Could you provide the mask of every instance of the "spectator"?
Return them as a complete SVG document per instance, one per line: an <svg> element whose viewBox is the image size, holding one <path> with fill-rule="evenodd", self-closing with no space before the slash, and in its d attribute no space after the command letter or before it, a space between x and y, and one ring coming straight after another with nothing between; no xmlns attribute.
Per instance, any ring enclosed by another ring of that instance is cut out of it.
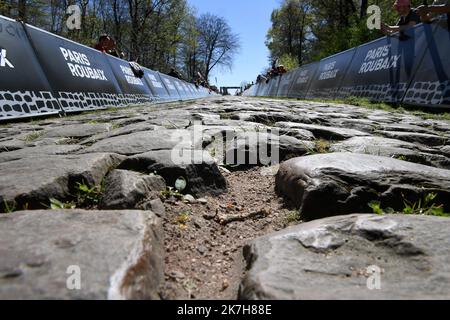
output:
<svg viewBox="0 0 450 320"><path fill-rule="evenodd" d="M268 80L267 77L266 77L263 75L258 75L257 82L258 83L266 82Z"/></svg>
<svg viewBox="0 0 450 320"><path fill-rule="evenodd" d="M116 57L123 58L124 55L117 50L117 48L115 40L107 34L102 34L99 38L98 42L94 47L95 49L100 51L111 55Z"/></svg>
<svg viewBox="0 0 450 320"><path fill-rule="evenodd" d="M171 68L171 70L168 74L168 75L178 79L182 80L182 78L179 72L178 72L173 68Z"/></svg>
<svg viewBox="0 0 450 320"><path fill-rule="evenodd" d="M417 8L417 12L423 22L428 22L432 21L435 16L442 14L450 14L450 5L448 0L435 0L431 6L424 5L420 6Z"/></svg>
<svg viewBox="0 0 450 320"><path fill-rule="evenodd" d="M381 30L384 34L389 35L398 32L402 32L411 27L412 27L421 22L420 18L417 13L416 10L412 9L410 0L396 0L394 4L394 8L400 16L400 20L398 22L396 26L389 26L383 23L382 22Z"/></svg>
<svg viewBox="0 0 450 320"><path fill-rule="evenodd" d="M277 69L278 70L278 74L282 75L286 73L287 73L287 71L283 65L279 65Z"/></svg>

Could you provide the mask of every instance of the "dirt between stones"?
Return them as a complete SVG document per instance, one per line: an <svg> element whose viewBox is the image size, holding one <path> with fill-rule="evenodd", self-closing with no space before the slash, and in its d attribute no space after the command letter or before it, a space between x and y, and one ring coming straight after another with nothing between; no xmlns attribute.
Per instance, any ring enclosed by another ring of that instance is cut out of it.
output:
<svg viewBox="0 0 450 320"><path fill-rule="evenodd" d="M275 177L264 168L256 168L246 171L240 171L223 174L227 180L228 186L228 192L216 197L205 197L206 203L188 203L173 199L166 200L165 204L166 212L164 220L166 260L165 277L165 285L161 288L160 293L162 299L199 299L203 300L218 299L236 299L240 283L245 271L245 264L243 260L242 250L243 246L253 239L266 234L286 228L292 221L293 209L287 207L284 201L275 194L274 189ZM224 222L225 217L238 217L238 221Z"/></svg>

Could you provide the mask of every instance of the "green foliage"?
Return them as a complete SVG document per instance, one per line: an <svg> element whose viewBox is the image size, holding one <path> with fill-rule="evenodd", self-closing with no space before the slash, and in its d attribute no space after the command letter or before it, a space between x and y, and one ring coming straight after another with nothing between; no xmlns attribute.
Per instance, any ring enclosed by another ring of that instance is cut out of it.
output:
<svg viewBox="0 0 450 320"><path fill-rule="evenodd" d="M17 210L17 205L15 201L9 202L5 200L3 202L4 212L7 213L11 213Z"/></svg>
<svg viewBox="0 0 450 320"><path fill-rule="evenodd" d="M291 211L287 214L286 219L287 224L293 223L295 222L299 222L301 220L301 216L299 211L298 210L295 210Z"/></svg>
<svg viewBox="0 0 450 320"><path fill-rule="evenodd" d="M444 210L443 205L435 205L434 201L438 195L435 193L428 193L424 198L419 200L415 202L409 201L404 197L404 206L403 212L404 214L421 215L425 215L446 217L450 217L450 213L445 213Z"/></svg>
<svg viewBox="0 0 450 320"><path fill-rule="evenodd" d="M181 211L183 212L179 213L175 220L176 223L182 226L186 226L189 221L190 221L191 213L187 211Z"/></svg>
<svg viewBox="0 0 450 320"><path fill-rule="evenodd" d="M283 54L279 60L279 64L284 66L287 71L295 69L298 67L299 67L299 63L297 59L297 58L292 55L287 53L288 54Z"/></svg>
<svg viewBox="0 0 450 320"><path fill-rule="evenodd" d="M395 108L393 106L386 103L378 102L374 102L366 98L363 98L351 96L346 98L338 100L334 100L333 102L340 103L348 104L361 107L368 109L375 110L384 110L390 112L401 112L405 109Z"/></svg>
<svg viewBox="0 0 450 320"><path fill-rule="evenodd" d="M114 37L117 43L118 51L123 52L126 59L136 61L146 67L166 73L173 67L179 70L187 80L191 80L199 70L205 77L210 70L217 66L231 66L236 47L231 40L236 38L226 22L224 28L217 28L218 24L213 21L212 26L208 24L202 23L201 17L196 16L195 10L190 6L187 0L164 0L160 1L140 0L73 0L69 1L55 0L26 0L25 20L31 24L93 48L101 34L106 33ZM77 4L81 10L81 30L68 30L66 23L68 18L67 11L68 5ZM14 19L18 18L18 0L0 0L0 13ZM201 27L208 34L213 36L209 42L201 42ZM225 49L224 56L219 55ZM212 22L208 17L206 21Z"/></svg>
<svg viewBox="0 0 450 320"><path fill-rule="evenodd" d="M76 204L73 202L64 202L64 203L54 198L50 198L50 209L55 210L57 210L62 209L60 210L69 209L74 209L76 208Z"/></svg>
<svg viewBox="0 0 450 320"><path fill-rule="evenodd" d="M32 142L42 137L43 133L44 132L35 131L31 133L22 138L21 140L25 142Z"/></svg>
<svg viewBox="0 0 450 320"><path fill-rule="evenodd" d="M111 131L121 128L121 125L117 123L112 123L111 127Z"/></svg>
<svg viewBox="0 0 450 320"><path fill-rule="evenodd" d="M174 189L175 188L169 187L165 190L161 191L161 196L165 199L169 199L173 197L174 198L178 200L182 200L184 196L179 191Z"/></svg>
<svg viewBox="0 0 450 320"><path fill-rule="evenodd" d="M420 111L414 111L413 114L420 117L424 119L446 120L448 121L450 121L450 113L431 113Z"/></svg>
<svg viewBox="0 0 450 320"><path fill-rule="evenodd" d="M440 216L441 217L450 217L450 213L445 213L443 205L436 205L434 202L438 195L435 193L428 193L421 199L415 202L407 200L403 194L404 207L400 212L396 212L394 209L390 208L383 209L379 201L372 201L367 205L372 209L374 214L382 215L387 214L402 213L408 215Z"/></svg>
<svg viewBox="0 0 450 320"><path fill-rule="evenodd" d="M395 156L395 159L403 161L407 161L407 157L403 155L398 155L400 156Z"/></svg>
<svg viewBox="0 0 450 320"><path fill-rule="evenodd" d="M280 58L287 54L296 58L300 65L312 62L370 41L383 36L380 30L368 30L367 25L367 16L361 10L361 0L320 1L308 0L282 0L280 7L274 10L271 17L272 27L268 30L266 44L271 54L271 59ZM391 25L396 23L399 18L392 6L394 0L368 0L367 5L378 5L381 9L383 22ZM419 0L412 2L416 5L422 4Z"/></svg>
<svg viewBox="0 0 450 320"><path fill-rule="evenodd" d="M317 139L319 140L315 140L315 151L318 153L322 154L329 153L330 151L330 147L331 145L329 141L322 139Z"/></svg>
<svg viewBox="0 0 450 320"><path fill-rule="evenodd" d="M380 215L384 215L385 213L385 212L381 207L381 203L378 201L373 201L368 204L368 205L373 211L374 214Z"/></svg>
<svg viewBox="0 0 450 320"><path fill-rule="evenodd" d="M88 208L96 206L99 204L104 188L103 184L100 186L89 187L88 185L83 182L77 182L75 189L76 202L78 207Z"/></svg>
<svg viewBox="0 0 450 320"><path fill-rule="evenodd" d="M266 37L266 44L270 51L272 59L278 58L284 60L288 57L288 59L295 59L297 64L300 65L304 63L308 48L307 42L313 35L309 27L312 22L312 11L310 5L310 1L298 0L284 0L280 8L273 11L271 17L272 26L269 30ZM283 64L289 64L284 61Z"/></svg>

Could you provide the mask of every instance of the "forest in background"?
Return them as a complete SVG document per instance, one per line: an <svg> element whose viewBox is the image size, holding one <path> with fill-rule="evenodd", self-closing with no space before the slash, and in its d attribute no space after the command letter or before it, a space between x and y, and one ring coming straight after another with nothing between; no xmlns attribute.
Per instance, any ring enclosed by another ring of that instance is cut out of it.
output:
<svg viewBox="0 0 450 320"><path fill-rule="evenodd" d="M231 68L235 54L240 50L239 36L233 32L227 22L221 17L210 14L197 15L194 8L190 7L186 0L0 0L0 14L9 17L20 20L91 47L95 45L100 35L106 33L113 37L118 44L118 48L124 53L126 59L138 62L142 65L151 69L168 73L172 67L181 72L185 80L192 81L199 71L207 80L215 67ZM81 10L81 30L71 30L67 29L66 22L68 18L67 8L75 3Z"/></svg>
<svg viewBox="0 0 450 320"><path fill-rule="evenodd" d="M367 8L371 5L377 5L381 8L382 20L388 24L395 25L399 18L393 8L394 0L282 0L279 8L274 10L271 16L272 27L267 34L266 44L270 52L269 62L277 60L288 69L292 69L300 65L306 64L343 51L378 38L384 35L378 30L368 30L367 25ZM412 4L418 6L428 1L418 0Z"/></svg>

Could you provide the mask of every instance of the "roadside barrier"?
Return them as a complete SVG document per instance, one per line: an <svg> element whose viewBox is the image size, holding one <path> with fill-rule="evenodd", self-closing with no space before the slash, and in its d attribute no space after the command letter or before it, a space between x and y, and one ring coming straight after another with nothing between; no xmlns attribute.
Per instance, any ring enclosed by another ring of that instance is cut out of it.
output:
<svg viewBox="0 0 450 320"><path fill-rule="evenodd" d="M243 94L247 96L273 96L308 99L314 98L327 99L345 98L351 96L367 98L372 101L382 102L405 103L422 106L450 107L450 35L447 18L443 17L438 21L431 24L420 24L401 34L397 34L390 37L384 37L310 64L302 66L283 75L270 79L268 83L260 83L253 86Z"/></svg>
<svg viewBox="0 0 450 320"><path fill-rule="evenodd" d="M30 25L21 23L0 15L0 121L18 118L52 114L75 112L158 102L184 100L207 97L214 94L205 89L197 89L194 85L142 67L56 35Z"/></svg>

